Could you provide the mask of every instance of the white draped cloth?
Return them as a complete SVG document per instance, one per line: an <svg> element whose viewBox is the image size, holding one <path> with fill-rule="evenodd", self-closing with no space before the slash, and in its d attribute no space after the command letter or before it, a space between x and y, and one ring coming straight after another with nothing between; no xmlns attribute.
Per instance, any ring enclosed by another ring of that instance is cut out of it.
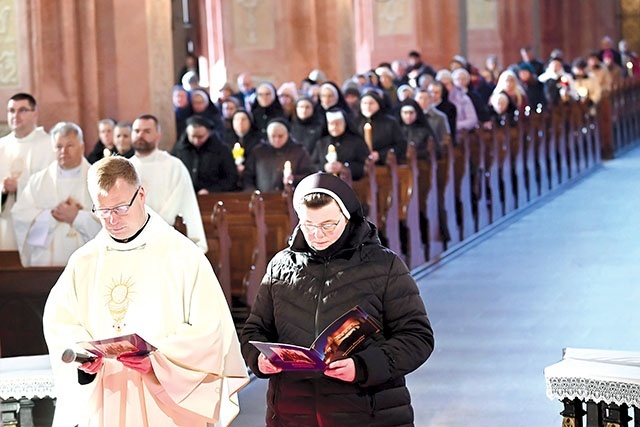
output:
<svg viewBox="0 0 640 427"><path fill-rule="evenodd" d="M132 426L141 427L229 425L239 411L237 392L248 383L247 370L242 357L236 332L224 294L208 260L199 249L147 207L151 218L140 234L128 243L117 243L103 230L91 241L74 253L60 278L52 290L45 306L43 324L56 382L57 403L53 426ZM126 367L114 359L107 359L94 380L86 385L78 385L76 363L61 364L61 356L66 347L81 352L78 342L112 337L136 332L158 349L150 354L153 372L144 375Z"/></svg>
<svg viewBox="0 0 640 427"><path fill-rule="evenodd" d="M87 187L87 174L90 164L84 158L82 164L77 168L66 171L60 169L54 160L47 168L32 175L12 209L13 221L18 249L23 266L64 266L73 252L95 236L101 228L100 222L91 212L92 202ZM52 217L51 210L70 197L80 203L82 207L72 224L57 221Z"/></svg>
<svg viewBox="0 0 640 427"><path fill-rule="evenodd" d="M607 403L623 404L640 407L640 352L609 350L567 348L564 352L563 360L544 369L547 393L548 398L562 400L566 398L573 399L578 398L585 401L592 400L596 402L603 401Z"/></svg>
<svg viewBox="0 0 640 427"><path fill-rule="evenodd" d="M16 138L14 132L0 138L0 187L5 176L17 178L18 182L17 198L19 198L22 191L31 175L47 167L55 158L53 147L50 137L42 127L38 127L24 138ZM17 250L17 244L15 238L11 210L16 200L16 194L3 195L6 200L0 204L0 250Z"/></svg>
<svg viewBox="0 0 640 427"><path fill-rule="evenodd" d="M197 198L189 173L182 161L165 151L156 149L150 155L142 157L135 155L130 159L138 172L146 191L147 205L157 212L168 224L173 225L177 216L181 215L187 229L187 236L193 241L206 253L208 248Z"/></svg>

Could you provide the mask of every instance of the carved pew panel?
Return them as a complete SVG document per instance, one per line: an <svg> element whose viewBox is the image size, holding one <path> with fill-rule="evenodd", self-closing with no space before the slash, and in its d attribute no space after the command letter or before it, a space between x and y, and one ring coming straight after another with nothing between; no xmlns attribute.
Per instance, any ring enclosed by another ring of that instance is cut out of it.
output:
<svg viewBox="0 0 640 427"><path fill-rule="evenodd" d="M511 158L511 165L513 189L515 196L515 206L519 209L523 208L528 203L528 193L526 185L525 170L525 149L526 135L521 124L522 118L517 125L509 128L510 135L509 135Z"/></svg>
<svg viewBox="0 0 640 427"><path fill-rule="evenodd" d="M420 222L420 212L418 182L420 178L417 163L417 152L414 144L410 143L407 149L406 160L406 164L398 165L399 197L399 218L401 225L406 232L404 233L406 245L405 258L409 268L414 268L422 264L426 261L425 256L425 247L422 241Z"/></svg>
<svg viewBox="0 0 640 427"><path fill-rule="evenodd" d="M349 171L345 171L345 173L341 174L341 178L350 183L364 209L367 219L372 223L380 228L378 210L378 186L376 176L376 168L374 162L367 158L363 177L357 181L351 181Z"/></svg>
<svg viewBox="0 0 640 427"><path fill-rule="evenodd" d="M460 229L460 239L463 240L468 238L476 232L475 221L473 214L471 195L472 197L471 184L470 157L470 132L467 131L458 133L458 144L454 149L455 192L457 209L457 219Z"/></svg>
<svg viewBox="0 0 640 427"><path fill-rule="evenodd" d="M427 146L428 159L424 160L418 160L419 178L418 186L419 196L419 204L421 216L421 221L425 222L423 229L423 241L427 243L426 256L427 260L432 260L444 252L445 240L441 232L440 213L440 208L438 188L437 159L435 149L435 140L429 139Z"/></svg>
<svg viewBox="0 0 640 427"><path fill-rule="evenodd" d="M460 242L460 232L456 215L455 186L454 161L454 149L451 139L448 135L442 142L442 158L438 159L437 166L438 184L438 188L441 229L443 233L447 248Z"/></svg>
<svg viewBox="0 0 640 427"><path fill-rule="evenodd" d="M378 208L378 226L381 238L386 246L400 256L402 255L399 226L399 199L398 168L396 154L392 151L387 152L386 164L383 166L376 166L375 171L378 188L377 196Z"/></svg>
<svg viewBox="0 0 640 427"><path fill-rule="evenodd" d="M475 215L475 220L476 230L480 230L489 225L489 204L487 198L487 190L486 167L485 161L487 148L485 139L481 137L481 133L487 132L484 130L480 130L468 134L469 140L469 161L471 176L472 207Z"/></svg>
<svg viewBox="0 0 640 427"><path fill-rule="evenodd" d="M485 148L484 154L485 174L488 203L490 207L489 211L490 215L490 223L493 223L503 216L501 197L500 199L500 189L498 149L498 143L495 128L490 129L480 129L482 142Z"/></svg>
<svg viewBox="0 0 640 427"><path fill-rule="evenodd" d="M290 188L282 192L278 192L260 193L264 202L265 214L265 218L267 230L266 255L267 262L278 252L288 246L288 241L298 222L298 219L293 207L293 194Z"/></svg>

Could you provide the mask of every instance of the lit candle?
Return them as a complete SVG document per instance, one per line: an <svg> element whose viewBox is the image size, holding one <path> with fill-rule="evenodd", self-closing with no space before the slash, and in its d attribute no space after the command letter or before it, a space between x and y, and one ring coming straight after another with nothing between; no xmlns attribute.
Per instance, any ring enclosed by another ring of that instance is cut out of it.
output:
<svg viewBox="0 0 640 427"><path fill-rule="evenodd" d="M370 151L373 151L372 144L372 125L369 123L365 123L363 128L364 132L364 138L367 145L368 146Z"/></svg>
<svg viewBox="0 0 640 427"><path fill-rule="evenodd" d="M626 66L627 67L629 76L633 76L633 65L632 61L627 61Z"/></svg>
<svg viewBox="0 0 640 427"><path fill-rule="evenodd" d="M103 157L110 157L111 155L111 150L110 150L107 148L106 147L103 151Z"/></svg>
<svg viewBox="0 0 640 427"><path fill-rule="evenodd" d="M239 142L236 142L233 147L232 152L233 157L236 165L242 165L245 159L244 158L245 149L241 146Z"/></svg>
<svg viewBox="0 0 640 427"><path fill-rule="evenodd" d="M332 163L337 161L337 154L335 146L331 143L328 147L327 156L326 154L326 159L328 163Z"/></svg>
<svg viewBox="0 0 640 427"><path fill-rule="evenodd" d="M290 180L292 173L292 167L291 162L287 160L286 162L285 160L283 171L283 179L288 180Z"/></svg>
<svg viewBox="0 0 640 427"><path fill-rule="evenodd" d="M582 86L577 89L579 97L583 100L585 100L588 96L588 88Z"/></svg>

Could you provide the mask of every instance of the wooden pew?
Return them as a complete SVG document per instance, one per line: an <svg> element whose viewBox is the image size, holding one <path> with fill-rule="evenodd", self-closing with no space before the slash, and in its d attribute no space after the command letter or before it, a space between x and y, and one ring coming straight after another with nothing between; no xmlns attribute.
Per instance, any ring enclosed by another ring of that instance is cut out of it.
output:
<svg viewBox="0 0 640 427"><path fill-rule="evenodd" d="M378 189L377 195L378 209L378 226L381 238L386 246L400 256L402 256L402 252L400 239L399 204L399 194L398 171L397 158L394 151L388 151L386 159L386 164L383 166L376 166L375 170Z"/></svg>
<svg viewBox="0 0 640 427"><path fill-rule="evenodd" d="M223 202L215 203L213 210L210 214L205 214L201 213L203 220L203 224L208 247L208 251L206 255L214 270L227 300L229 307L232 308L231 271L230 253L231 249L231 240L227 218L227 212Z"/></svg>
<svg viewBox="0 0 640 427"><path fill-rule="evenodd" d="M423 241L427 243L426 253L425 255L427 260L434 260L444 251L446 242L442 234L440 221L439 217L440 207L438 191L438 183L437 160L434 140L430 138L427 144L427 150L428 158L425 160L418 160L419 179L418 186L421 220L424 224L423 231Z"/></svg>
<svg viewBox="0 0 640 427"><path fill-rule="evenodd" d="M485 148L484 156L486 191L489 208L489 213L490 223L496 222L503 214L501 197L500 196L500 185L498 152L498 140L495 125L489 129L481 129L480 134L482 142Z"/></svg>
<svg viewBox="0 0 640 427"><path fill-rule="evenodd" d="M364 174L360 180L354 182L351 178L350 172L347 168L341 175L341 178L351 185L363 207L365 215L370 222L379 227L378 206L378 187L376 175L376 167L373 161L369 158L365 163Z"/></svg>
<svg viewBox="0 0 640 427"><path fill-rule="evenodd" d="M539 197L539 184L536 176L537 170L536 147L531 130L533 124L532 113L529 109L524 116L519 118L518 125L522 135L523 162L524 172L523 170L526 192L526 198L527 202L531 202Z"/></svg>
<svg viewBox="0 0 640 427"><path fill-rule="evenodd" d="M532 114L530 118L529 134L533 145L536 172L535 177L538 187L538 196L542 197L550 191L551 187L551 179L549 167L549 160L547 139L548 131L548 115L545 111L540 113Z"/></svg>
<svg viewBox="0 0 640 427"><path fill-rule="evenodd" d="M521 124L522 118L519 118L517 125L509 127L509 134L511 161L511 166L513 189L515 196L515 205L517 209L523 208L528 202L528 193L525 167L526 132Z"/></svg>
<svg viewBox="0 0 640 427"><path fill-rule="evenodd" d="M441 143L442 149L442 158L438 159L437 165L438 185L439 205L440 212L439 217L441 224L441 229L445 235L446 249L460 242L460 230L457 222L455 194L454 149L450 136L446 136Z"/></svg>
<svg viewBox="0 0 640 427"><path fill-rule="evenodd" d="M266 270L266 246L267 230L266 226L264 202L259 192L249 193L231 192L233 193L217 193L199 197L199 202L203 216L203 221L214 221L213 212L208 215L211 210L210 206L218 206L218 216L224 214L226 221L230 243L229 253L230 281L232 308L245 306L250 307L254 299L263 276Z"/></svg>
<svg viewBox="0 0 640 427"><path fill-rule="evenodd" d="M404 240L406 244L405 258L409 268L414 268L425 263L425 246L421 235L420 216L420 205L418 183L420 178L417 161L417 154L415 144L411 143L407 147L406 164L398 164L399 198L399 218L401 226L405 231L401 234L405 236Z"/></svg>
<svg viewBox="0 0 640 427"><path fill-rule="evenodd" d="M459 132L457 140L458 144L454 149L454 154L455 194L457 209L457 220L460 230L460 239L463 240L467 239L476 232L476 222L474 218L472 204L470 148L470 131Z"/></svg>
<svg viewBox="0 0 640 427"><path fill-rule="evenodd" d="M502 216L511 213L516 207L515 196L513 188L512 162L511 155L511 138L512 134L510 126L494 126L494 136L497 140L497 157L499 177L501 192L500 200L502 201Z"/></svg>
<svg viewBox="0 0 640 427"><path fill-rule="evenodd" d="M487 130L478 130L467 134L469 141L469 166L471 174L472 209L474 213L475 223L476 230L481 230L489 225L490 221L489 205L487 197L487 191L486 166L485 161L487 148L485 143L485 139L481 137L481 134L485 134Z"/></svg>
<svg viewBox="0 0 640 427"><path fill-rule="evenodd" d="M42 320L45 303L51 289L63 271L64 267L22 267L17 251L0 251L0 322L4 325L0 330L0 356L5 357L44 354L48 353L42 329Z"/></svg>
<svg viewBox="0 0 640 427"><path fill-rule="evenodd" d="M555 107L551 112L551 118L549 122L550 128L547 135L549 143L548 152L550 163L549 168L552 173L552 177L555 170L555 180L552 179L552 189L555 189L568 181L569 177L567 158L567 149L565 137L563 108L561 105Z"/></svg>
<svg viewBox="0 0 640 427"><path fill-rule="evenodd" d="M289 237L291 236L298 222L298 219L293 206L293 191L290 186L281 192L277 192L261 193L264 203L265 211L265 218L267 230L267 241L266 250L267 262L278 252L288 246Z"/></svg>

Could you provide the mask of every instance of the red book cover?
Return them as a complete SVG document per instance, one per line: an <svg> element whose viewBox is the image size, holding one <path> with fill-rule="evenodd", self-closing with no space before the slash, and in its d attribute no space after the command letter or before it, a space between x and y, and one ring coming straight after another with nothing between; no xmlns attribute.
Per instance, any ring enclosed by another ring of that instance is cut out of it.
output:
<svg viewBox="0 0 640 427"><path fill-rule="evenodd" d="M309 348L290 344L249 341L265 355L274 365L279 366L286 370L310 370L323 371L330 362L347 357L368 337L380 332L381 328L376 321L372 318L359 306L355 306L331 323L316 339Z"/></svg>
<svg viewBox="0 0 640 427"><path fill-rule="evenodd" d="M120 354L125 354L137 356L143 356L157 349L137 334L131 334L100 340L82 342L78 344L91 353L106 358L117 358Z"/></svg>

